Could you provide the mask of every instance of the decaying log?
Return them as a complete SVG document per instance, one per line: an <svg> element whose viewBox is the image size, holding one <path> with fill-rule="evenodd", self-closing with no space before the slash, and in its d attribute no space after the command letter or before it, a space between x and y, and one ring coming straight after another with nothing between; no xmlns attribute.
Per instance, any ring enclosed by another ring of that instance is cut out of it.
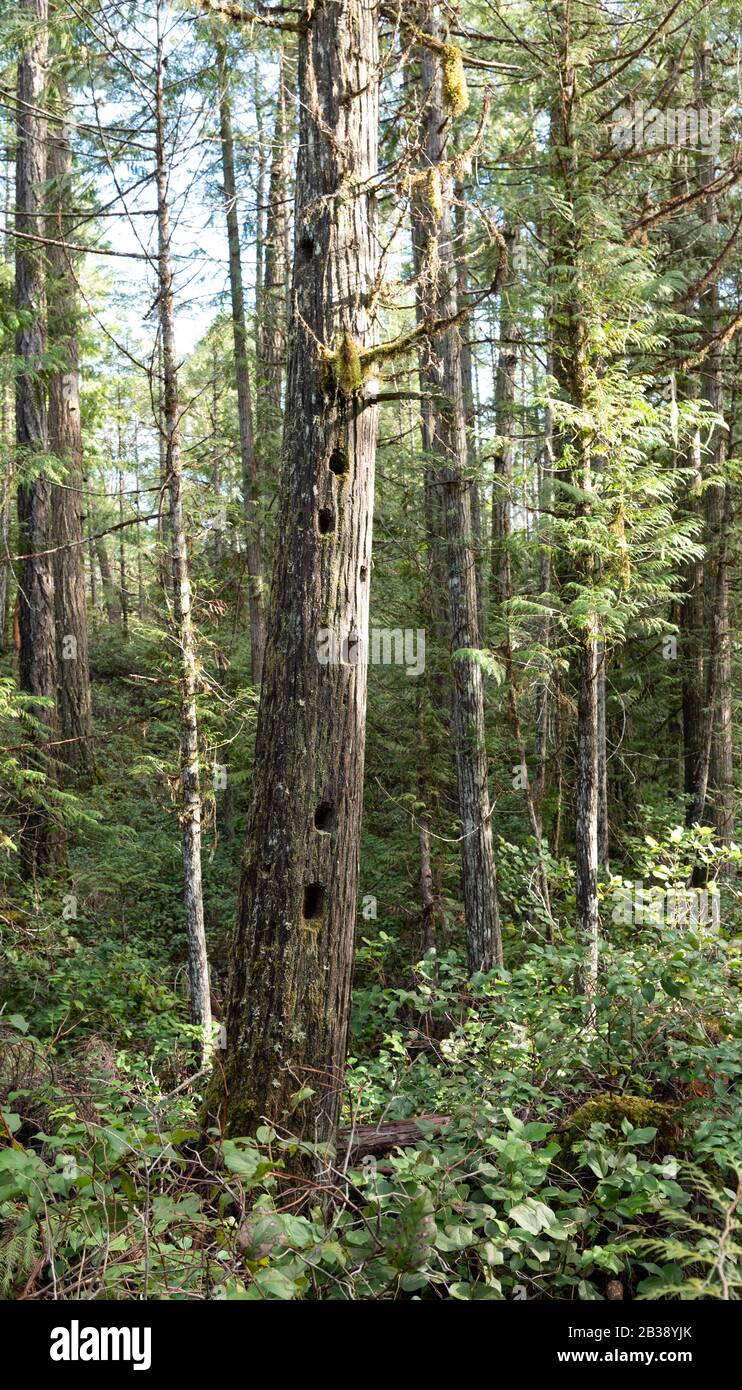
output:
<svg viewBox="0 0 742 1390"><path fill-rule="evenodd" d="M396 1148L410 1147L421 1142L429 1135L440 1135L450 1121L450 1116L428 1114L400 1121L341 1128L338 1132L338 1159L343 1162L351 1145L351 1160L355 1163L368 1156L382 1157Z"/></svg>

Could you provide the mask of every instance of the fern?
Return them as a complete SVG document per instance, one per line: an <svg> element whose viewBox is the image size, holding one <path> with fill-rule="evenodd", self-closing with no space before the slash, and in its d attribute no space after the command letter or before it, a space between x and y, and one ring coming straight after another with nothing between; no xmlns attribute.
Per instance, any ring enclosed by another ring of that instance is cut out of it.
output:
<svg viewBox="0 0 742 1390"><path fill-rule="evenodd" d="M663 1223L680 1229L667 1234L641 1238L633 1245L637 1255L645 1254L656 1264L637 1292L637 1299L713 1299L733 1302L742 1298L742 1222L739 1217L742 1204L742 1170L735 1168L736 1189L719 1189L695 1166L685 1165L692 1177L699 1197L694 1212L675 1209L662 1214Z"/></svg>
<svg viewBox="0 0 742 1390"><path fill-rule="evenodd" d="M16 1284L30 1273L38 1243L37 1232L32 1224L23 1229L15 1228L0 1241L0 1291L3 1297L8 1297Z"/></svg>

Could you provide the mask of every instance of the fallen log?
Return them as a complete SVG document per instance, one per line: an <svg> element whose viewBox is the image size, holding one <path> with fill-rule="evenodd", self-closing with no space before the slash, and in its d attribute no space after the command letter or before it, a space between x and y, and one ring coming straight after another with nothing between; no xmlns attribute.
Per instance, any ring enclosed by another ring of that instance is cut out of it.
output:
<svg viewBox="0 0 742 1390"><path fill-rule="evenodd" d="M355 1164L367 1156L382 1157L390 1153L396 1148L410 1147L433 1135L439 1136L450 1122L450 1116L428 1114L400 1121L360 1125L342 1128L338 1131L337 1150L338 1162L344 1162L350 1147L350 1161Z"/></svg>

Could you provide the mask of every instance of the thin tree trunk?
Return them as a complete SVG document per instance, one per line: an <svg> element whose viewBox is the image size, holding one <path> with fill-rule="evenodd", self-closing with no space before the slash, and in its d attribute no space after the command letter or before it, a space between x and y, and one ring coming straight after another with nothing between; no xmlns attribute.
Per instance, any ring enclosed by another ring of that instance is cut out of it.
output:
<svg viewBox="0 0 742 1390"><path fill-rule="evenodd" d="M587 368L588 334L587 311L580 294L581 235L579 219L579 192L576 179L576 120L578 96L576 73L572 63L569 5L561 4L556 9L562 22L558 97L553 108L551 129L552 165L565 210L556 209L553 246L555 283L552 334L554 373L560 389L580 421L587 413ZM599 948L598 865L599 757L598 675L601 634L597 614L588 611L574 627L577 712L575 865L577 924L584 948L583 989L589 1001L593 1000L597 984ZM561 467L558 474L583 494L579 502L561 502L576 523L584 525L590 515L595 471L592 456L592 437L589 427L579 423L562 431L557 448L560 466L568 443L572 460L567 475ZM587 547L576 566L573 580L589 591L595 583L595 562L592 550ZM595 1019L591 1001L590 1020Z"/></svg>
<svg viewBox="0 0 742 1390"><path fill-rule="evenodd" d="M446 577L448 639L453 660L453 724L461 831L461 857L469 971L487 970L503 962L487 774L484 709L483 671L473 656L456 657L456 653L478 649L476 563L473 540L460 334L454 325L422 349L419 371L423 391L435 391L440 399L425 405L423 445L433 458L431 484L437 490L444 537L440 564ZM445 146L446 119L441 56L424 45L418 50L421 75L420 190L412 201L413 239L418 251L417 318L450 318L457 312L457 270L453 253L450 202L446 187ZM432 33L438 26L434 8L421 15L421 27ZM430 535L430 545L441 547L436 529Z"/></svg>
<svg viewBox="0 0 742 1390"><path fill-rule="evenodd" d="M699 820L703 817L708 792L711 803L710 813L720 839L725 843L731 843L734 829L734 791L731 646L729 622L729 588L727 546L730 518L729 483L715 483L707 488L705 496L706 550L706 631L710 633L703 741L692 815ZM706 358L701 373L701 395L716 415L724 417L724 388L722 354L715 348ZM699 316L707 335L712 338L719 329L719 282L715 275L701 297ZM696 58L698 97L707 109L713 99L711 69L711 43L705 39L698 47ZM715 424L709 442L708 472L717 477L722 473L726 459L726 431ZM712 183L716 174L714 153L710 152L700 157L700 179L704 188ZM706 195L703 218L713 237L718 224L716 200L713 195ZM716 242L709 242L707 255L713 257Z"/></svg>
<svg viewBox="0 0 742 1390"><path fill-rule="evenodd" d="M125 531L122 525L119 531L119 563L122 634L125 641L129 639L129 598L127 586ZM124 478L123 471L119 467L118 474L119 512L119 522L123 523L125 511L124 486ZM120 446L119 448L119 461L120 459Z"/></svg>
<svg viewBox="0 0 742 1390"><path fill-rule="evenodd" d="M606 644L602 641L598 644L597 659L597 734L598 748L597 753L598 771L598 824L597 828L599 865L607 869L609 865L609 841L607 749L606 700Z"/></svg>
<svg viewBox="0 0 742 1390"><path fill-rule="evenodd" d="M211 453L212 485L216 506L213 534L213 559L215 574L219 575L221 568L224 550L224 532L222 502L222 483L221 460L222 440L220 436L219 421L218 377L216 341L214 341L212 351L212 386L211 419L212 442Z"/></svg>
<svg viewBox="0 0 742 1390"><path fill-rule="evenodd" d="M374 196L368 190L377 173L378 69L377 11L364 0L326 0L307 9L299 40L300 135L297 174L293 295L295 305L290 333L279 530L282 539L274 575L237 929L232 943L225 1067L229 1131L239 1134L253 1133L263 1116L306 1139L333 1139L342 1096L353 965L365 738L368 615L377 409L364 402L359 353L377 340L363 295L375 282L378 260ZM225 1094L218 1074L210 1097L213 1110Z"/></svg>
<svg viewBox="0 0 742 1390"><path fill-rule="evenodd" d="M688 563L685 574L685 593L680 609L680 651L684 772L684 789L688 798L687 823L692 825L694 804L699 783L699 767L703 734L704 659L703 650L704 606L704 560L700 557L692 557ZM698 512L702 480L701 441L700 430L696 430L692 441L690 462L693 469L693 479L690 484L688 503L690 512Z"/></svg>
<svg viewBox="0 0 742 1390"><path fill-rule="evenodd" d="M546 791L550 702L549 680L545 675L538 681L535 703L535 773L533 781L533 798L539 830L539 839L543 834L543 808ZM551 481L553 466L553 418L551 408L546 408L544 426L544 444L539 479L538 498L539 512L538 523L539 539L544 537L544 512L549 508L551 501ZM542 543L539 548L539 584L541 601L547 603L551 588L551 552L548 543ZM551 618L547 609L540 624L540 639L545 650L549 648L551 637ZM550 351L547 361L547 374L551 375L553 370L552 355Z"/></svg>
<svg viewBox="0 0 742 1390"><path fill-rule="evenodd" d="M282 49L279 55L278 87L266 223L264 271L257 336L257 413L262 456L265 450L264 439L269 438L279 424L286 349L286 321L287 285L289 276L288 247L290 152L284 54Z"/></svg>
<svg viewBox="0 0 742 1390"><path fill-rule="evenodd" d="M578 924L586 950L583 972L585 993L591 1000L594 994L598 976L599 921L597 883L599 856L598 833L599 780L598 735L598 702L599 642L596 622L584 632L578 660L578 701L576 799L576 899Z"/></svg>
<svg viewBox="0 0 742 1390"><path fill-rule="evenodd" d="M264 585L260 547L257 460L255 451L248 357L248 346L238 218L227 47L223 39L217 39L216 48L219 85L220 134L229 256L229 270L242 477L246 532L246 553L249 581L249 598L252 682L257 689L261 687L265 644Z"/></svg>
<svg viewBox="0 0 742 1390"><path fill-rule="evenodd" d="M475 571L477 590L477 622L481 640L484 641L485 630L484 583L482 558L484 551L484 537L480 489L477 471L476 416L474 397L473 362L471 343L472 325L467 317L460 327L462 384L467 440L467 456L473 535L475 547ZM465 303L468 289L468 270L466 256L466 211L464 189L459 188L455 212L457 281L457 293L459 305Z"/></svg>
<svg viewBox="0 0 742 1390"><path fill-rule="evenodd" d="M140 473L138 427L135 422L133 438L133 452L135 484L136 541L137 585L137 612L140 623L144 621L145 607L141 524Z"/></svg>
<svg viewBox="0 0 742 1390"><path fill-rule="evenodd" d="M492 590L495 603L501 604L512 596L511 525L514 409L518 360L516 335L516 328L510 303L511 274L501 290L498 362L495 385L495 419L496 441L494 448L494 475L492 495ZM505 232L506 242L510 251L514 242L513 234Z"/></svg>
<svg viewBox="0 0 742 1390"><path fill-rule="evenodd" d="M1 382L0 387L0 476L0 652L5 652L7 645L10 589L12 571L9 559L9 535L12 487L13 430L12 382ZM10 226L12 209L11 156L10 149L5 150L4 204L5 225ZM6 262L12 261L12 237L6 236L4 242L4 258Z"/></svg>
<svg viewBox="0 0 742 1390"><path fill-rule="evenodd" d="M20 366L16 378L16 432L18 484L18 515L22 549L28 557L21 564L19 583L19 681L21 690L34 697L51 700L51 706L36 705L34 712L43 732L33 740L43 744L55 728L56 665L53 564L51 555L39 554L53 546L52 509L52 485L44 471L30 481L21 480L38 455L48 452L48 420L44 386L40 369L46 349L46 282L43 253L40 247L19 235L16 239L15 304L23 319L16 336L16 355ZM48 56L48 0L22 0L22 12L30 27L27 45L19 57L17 86L16 231L38 238L44 237L43 203L46 174L45 74ZM46 871L55 859L56 844L49 817L34 806L29 812L21 839L22 865L27 877ZM40 750L31 755L31 766L50 775L50 762Z"/></svg>
<svg viewBox="0 0 742 1390"><path fill-rule="evenodd" d="M68 96L64 82L57 80L55 96L60 120L48 123L48 198L53 210L48 218L49 338L65 365L49 379L49 444L53 453L67 466L64 486L54 486L52 496L56 550L53 557L56 632L57 692L61 758L80 777L88 776L92 768L91 711L83 536L84 510L76 286L70 253L65 246L72 189L72 163L67 124Z"/></svg>
<svg viewBox="0 0 742 1390"><path fill-rule="evenodd" d="M101 578L103 597L107 620L112 626L121 626L121 609L118 595L114 581L108 551L104 537L98 537L94 542Z"/></svg>
<svg viewBox="0 0 742 1390"><path fill-rule="evenodd" d="M87 544L91 599L91 607L94 623L98 608L98 598L97 573L98 563L95 542L92 538L95 528L92 516L92 498L89 491L89 479L86 473L83 473L83 482L87 496L87 531L88 539Z"/></svg>
<svg viewBox="0 0 742 1390"><path fill-rule="evenodd" d="M164 62L160 27L161 9L157 9L156 125L159 305L163 360L164 419L160 423L165 435L175 628L181 657L180 702L180 783L185 907L192 1020L202 1032L204 1057L210 1055L211 1004L202 894L201 843L202 806L200 784L196 697L198 681L182 491L182 466L170 227L168 199L169 168L166 144L163 78Z"/></svg>

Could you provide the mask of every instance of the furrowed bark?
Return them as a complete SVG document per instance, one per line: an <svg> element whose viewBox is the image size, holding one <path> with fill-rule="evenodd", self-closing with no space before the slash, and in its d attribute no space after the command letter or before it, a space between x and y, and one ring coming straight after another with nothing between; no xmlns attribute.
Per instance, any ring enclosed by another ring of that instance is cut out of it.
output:
<svg viewBox="0 0 742 1390"><path fill-rule="evenodd" d="M225 1061L227 1096L216 1074L210 1100L212 1112L224 1101L228 1130L238 1134L252 1133L264 1117L311 1141L334 1139L343 1085L353 963L365 737L368 615L377 409L364 403L357 351L376 342L376 329L366 304L378 266L375 203L369 185L377 173L378 71L377 11L368 0L318 0L307 7L299 43L300 128L297 173L293 289L278 533L281 539L273 582L238 922L232 944Z"/></svg>

